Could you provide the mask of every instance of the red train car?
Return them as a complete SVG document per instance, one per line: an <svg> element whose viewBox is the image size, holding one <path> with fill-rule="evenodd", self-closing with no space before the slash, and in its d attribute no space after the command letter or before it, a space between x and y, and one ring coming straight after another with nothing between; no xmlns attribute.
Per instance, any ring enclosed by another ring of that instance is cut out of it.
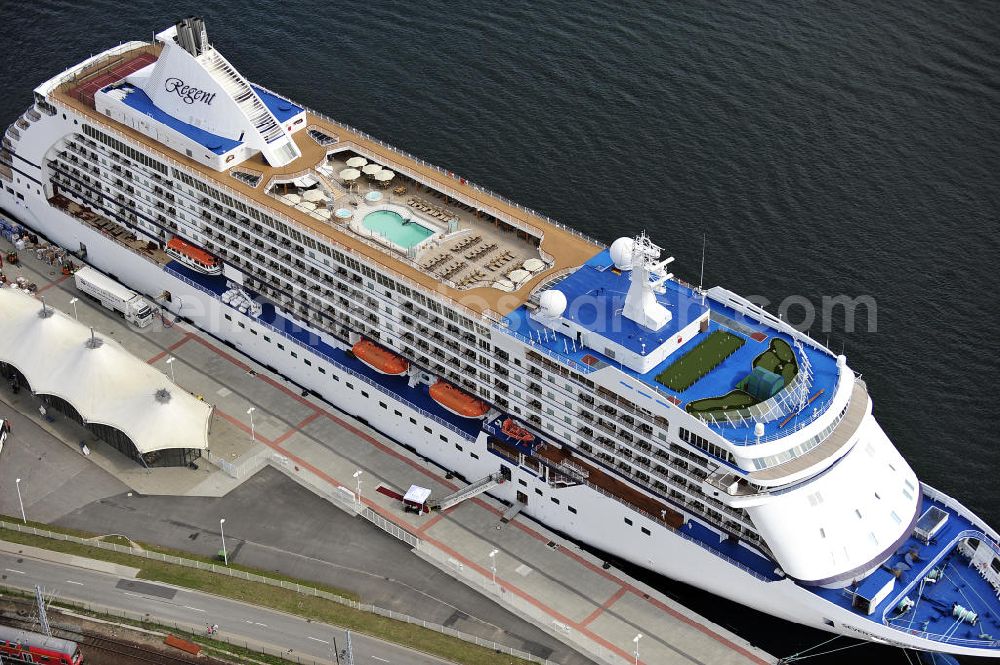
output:
<svg viewBox="0 0 1000 665"><path fill-rule="evenodd" d="M70 640L46 636L42 634L0 625L0 660L7 662L47 663L65 665L78 665L82 663L83 659L77 643Z"/></svg>

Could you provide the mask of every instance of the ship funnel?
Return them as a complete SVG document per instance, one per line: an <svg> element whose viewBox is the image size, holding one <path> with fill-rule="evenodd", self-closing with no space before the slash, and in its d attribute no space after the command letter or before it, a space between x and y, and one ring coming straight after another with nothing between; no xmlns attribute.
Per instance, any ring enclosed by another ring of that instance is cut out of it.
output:
<svg viewBox="0 0 1000 665"><path fill-rule="evenodd" d="M208 46L207 34L204 22L200 17L189 16L176 23L177 41L180 46L193 56L197 56L203 52Z"/></svg>

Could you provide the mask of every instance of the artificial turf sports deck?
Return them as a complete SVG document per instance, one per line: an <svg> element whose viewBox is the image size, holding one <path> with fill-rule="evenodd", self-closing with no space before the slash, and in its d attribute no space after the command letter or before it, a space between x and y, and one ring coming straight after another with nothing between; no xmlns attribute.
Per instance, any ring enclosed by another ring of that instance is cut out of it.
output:
<svg viewBox="0 0 1000 665"><path fill-rule="evenodd" d="M705 339L655 377L657 381L672 390L682 392L709 373L746 342L743 338L726 331L718 330L713 332Z"/></svg>

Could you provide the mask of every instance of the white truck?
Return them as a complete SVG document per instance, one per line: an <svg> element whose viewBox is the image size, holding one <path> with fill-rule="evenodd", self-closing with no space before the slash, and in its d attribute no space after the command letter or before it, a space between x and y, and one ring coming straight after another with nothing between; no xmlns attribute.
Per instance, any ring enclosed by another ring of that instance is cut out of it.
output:
<svg viewBox="0 0 1000 665"><path fill-rule="evenodd" d="M109 277L90 267L83 267L75 272L74 276L77 289L101 303L106 308L117 312L128 322L141 328L151 324L153 317L153 310L146 300L134 292Z"/></svg>

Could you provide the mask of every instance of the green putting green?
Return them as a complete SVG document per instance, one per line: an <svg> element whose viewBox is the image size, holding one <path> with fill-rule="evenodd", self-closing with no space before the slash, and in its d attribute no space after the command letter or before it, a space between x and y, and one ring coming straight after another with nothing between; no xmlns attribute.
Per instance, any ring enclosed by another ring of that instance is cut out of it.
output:
<svg viewBox="0 0 1000 665"><path fill-rule="evenodd" d="M682 392L709 373L746 342L743 338L725 331L718 330L709 334L708 337L669 366L656 377L657 382L677 392Z"/></svg>
<svg viewBox="0 0 1000 665"><path fill-rule="evenodd" d="M791 346L783 339L775 337L770 339L769 348L757 356L753 362L753 367L761 367L781 376L785 387L795 378L798 371L797 363ZM690 413L704 414L714 412L723 412L752 406L760 401L746 392L748 377L736 384L735 389L721 396L705 398L689 402L684 408ZM692 352L697 351L697 346Z"/></svg>
<svg viewBox="0 0 1000 665"><path fill-rule="evenodd" d="M701 414L715 412L723 412L729 410L747 407L757 403L756 399L742 390L736 389L722 396L718 397L705 398L691 402L686 405L686 410L690 413L696 413Z"/></svg>

